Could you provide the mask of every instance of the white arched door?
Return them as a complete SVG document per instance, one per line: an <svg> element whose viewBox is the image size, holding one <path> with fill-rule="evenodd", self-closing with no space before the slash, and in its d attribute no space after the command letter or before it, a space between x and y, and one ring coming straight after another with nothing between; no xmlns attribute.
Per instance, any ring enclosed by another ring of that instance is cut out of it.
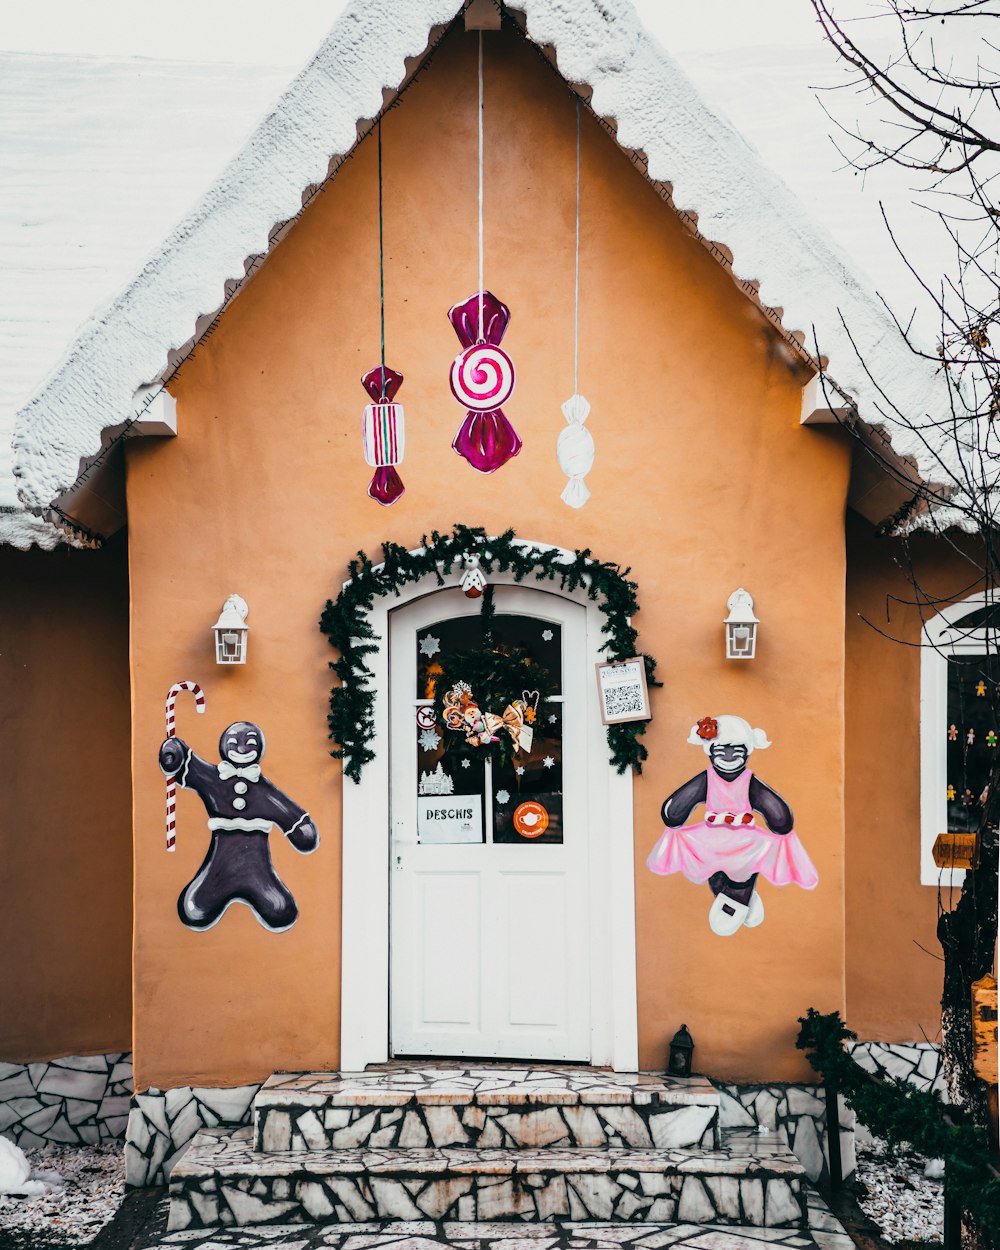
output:
<svg viewBox="0 0 1000 1250"><path fill-rule="evenodd" d="M591 965L587 744L587 647L585 607L561 597L521 587L496 586L494 639L524 647L548 672L554 694L537 708L532 743L500 763L433 718L433 669L443 657L481 646L480 603L453 589L436 592L390 614L390 1046L393 1055L579 1060L591 1059Z"/></svg>

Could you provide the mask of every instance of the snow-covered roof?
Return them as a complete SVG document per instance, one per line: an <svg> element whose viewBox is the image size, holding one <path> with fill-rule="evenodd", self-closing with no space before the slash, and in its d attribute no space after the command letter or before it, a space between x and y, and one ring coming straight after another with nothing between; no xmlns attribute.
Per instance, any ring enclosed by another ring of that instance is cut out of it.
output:
<svg viewBox="0 0 1000 1250"><path fill-rule="evenodd" d="M128 58L0 53L0 57L0 303L0 542L24 548L36 543L48 549L66 538L66 533L26 512L17 497L10 444L16 413L56 367L84 319L116 294L241 145L295 71L290 67L195 64Z"/></svg>
<svg viewBox="0 0 1000 1250"><path fill-rule="evenodd" d="M391 95L401 88L435 35L465 7L460 0L352 0L315 56L198 204L116 296L85 324L56 369L18 414L14 466L21 501L40 514L75 485L82 460L98 452L103 432L130 419L138 389L161 378L237 289L254 260L266 254L283 224L295 218L311 190L332 174ZM564 79L589 97L594 115L613 126L620 146L645 156L646 172L714 252L749 296L771 310L788 338L799 337L812 349L814 335L836 381L870 424L893 426L882 392L907 412L925 413L935 374L912 356L865 278L741 135L710 108L663 48L643 28L629 0L516 0L528 38L550 53ZM933 476L933 463L920 439L895 425L893 448ZM865 362L859 361L850 338L864 345Z"/></svg>

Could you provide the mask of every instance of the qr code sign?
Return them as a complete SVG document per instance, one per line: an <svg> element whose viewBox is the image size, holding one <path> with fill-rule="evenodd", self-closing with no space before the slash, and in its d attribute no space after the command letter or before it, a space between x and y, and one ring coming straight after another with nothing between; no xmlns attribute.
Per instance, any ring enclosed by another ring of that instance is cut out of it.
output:
<svg viewBox="0 0 1000 1250"><path fill-rule="evenodd" d="M600 685L603 704L603 718L606 723L649 718L649 711L641 659L600 666Z"/></svg>
<svg viewBox="0 0 1000 1250"><path fill-rule="evenodd" d="M646 711L641 686L632 683L606 689L605 698L606 715L610 718L618 718L631 715L642 715Z"/></svg>

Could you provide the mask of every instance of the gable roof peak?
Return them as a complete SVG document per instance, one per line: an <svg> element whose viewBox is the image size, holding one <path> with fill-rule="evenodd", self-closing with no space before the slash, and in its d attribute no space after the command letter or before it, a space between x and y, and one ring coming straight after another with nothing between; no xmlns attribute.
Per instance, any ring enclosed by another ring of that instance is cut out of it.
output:
<svg viewBox="0 0 1000 1250"><path fill-rule="evenodd" d="M167 377L309 200L347 156L393 96L403 90L441 32L468 6L460 0L352 0L312 58L190 214L171 232L137 275L82 327L60 364L19 413L14 441L19 496L30 510L45 516L74 489L84 465L103 455L106 430L129 429L136 415L132 399L144 387ZM901 407L924 413L935 379L900 341L889 315L850 262L740 134L710 110L670 56L645 30L630 0L519 0L509 6L529 40L547 53L566 82L590 98L591 111L635 158L683 219L732 274L744 293L764 308L793 351L808 359L800 343L817 341L841 388L856 402L864 418L892 427L891 416L867 369L877 370L881 387ZM920 464L933 461L920 439L898 426L892 431L896 451ZM867 344L866 360L859 361L850 337Z"/></svg>

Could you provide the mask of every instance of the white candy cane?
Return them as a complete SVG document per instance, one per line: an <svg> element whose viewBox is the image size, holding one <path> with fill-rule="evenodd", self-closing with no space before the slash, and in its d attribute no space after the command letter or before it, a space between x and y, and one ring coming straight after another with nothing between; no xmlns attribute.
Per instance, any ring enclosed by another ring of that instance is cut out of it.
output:
<svg viewBox="0 0 1000 1250"><path fill-rule="evenodd" d="M183 691L191 692L195 696L197 712L202 715L205 711L206 699L201 687L194 681L180 681L171 686L167 695L165 708L166 728L166 737L170 739L176 736L175 706L177 697ZM166 847L168 852L175 852L176 804L176 782L171 776L166 782Z"/></svg>

